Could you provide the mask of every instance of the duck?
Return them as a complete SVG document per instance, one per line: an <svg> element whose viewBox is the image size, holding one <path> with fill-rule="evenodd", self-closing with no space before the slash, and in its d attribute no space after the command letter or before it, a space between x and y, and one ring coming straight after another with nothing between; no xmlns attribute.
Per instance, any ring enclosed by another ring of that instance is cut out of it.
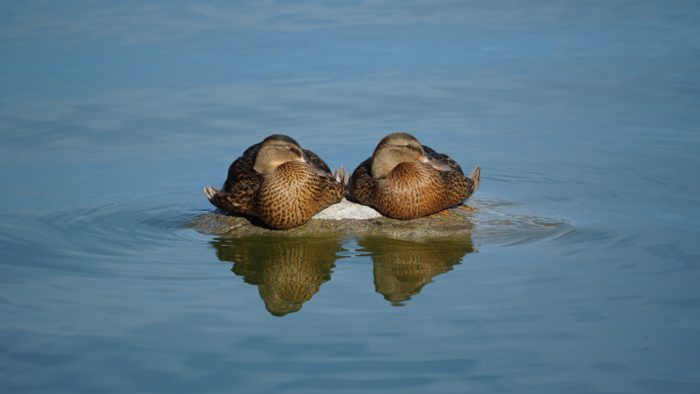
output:
<svg viewBox="0 0 700 394"><path fill-rule="evenodd" d="M211 204L223 211L254 218L269 228L282 230L296 227L305 223L314 215L327 207L340 201L347 193L347 175L342 167L334 174L323 160L310 150L302 149L298 142L284 134L273 134L246 149L243 154L230 165L227 178L221 191L210 185L204 188L204 193Z"/></svg>
<svg viewBox="0 0 700 394"><path fill-rule="evenodd" d="M437 152L428 146L422 145L416 137L404 132L395 132L387 135L379 142L372 155L358 166L350 176L348 197L355 202L372 207L385 216L396 219L405 220L427 216L461 204L477 190L480 184L480 169L478 165L469 176L465 176L459 164L447 155Z"/></svg>

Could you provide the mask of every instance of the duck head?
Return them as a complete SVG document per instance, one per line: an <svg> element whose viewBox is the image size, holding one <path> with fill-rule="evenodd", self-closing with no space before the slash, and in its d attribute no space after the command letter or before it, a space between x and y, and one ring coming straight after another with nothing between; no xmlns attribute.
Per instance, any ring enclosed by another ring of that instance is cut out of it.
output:
<svg viewBox="0 0 700 394"><path fill-rule="evenodd" d="M268 137L262 141L255 158L254 169L257 172L263 174L271 174L280 165L290 161L294 161L307 162L302 149L296 141L290 137L283 135L276 134Z"/></svg>
<svg viewBox="0 0 700 394"><path fill-rule="evenodd" d="M383 138L379 143L372 156L371 172L373 177L378 178L384 178L399 164L403 162L416 162L429 163L421 144L415 137L407 133L391 133Z"/></svg>

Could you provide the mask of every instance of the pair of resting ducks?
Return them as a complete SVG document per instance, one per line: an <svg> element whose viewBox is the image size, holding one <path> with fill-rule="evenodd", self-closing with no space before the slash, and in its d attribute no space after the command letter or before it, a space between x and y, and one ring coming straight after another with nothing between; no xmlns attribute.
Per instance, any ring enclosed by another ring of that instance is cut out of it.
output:
<svg viewBox="0 0 700 394"><path fill-rule="evenodd" d="M332 173L327 164L313 152L301 148L295 140L285 135L271 135L261 142L250 147L232 163L228 171L228 176L221 191L211 186L205 187L204 191L210 202L221 210L257 218L263 224L275 229L289 229L305 223L315 214L347 196L350 200L372 207L385 216L396 219L413 219L429 215L460 204L476 191L480 182L480 170L477 166L470 176L465 176L457 162L449 157L421 144L414 136L406 133L392 133L382 139L370 157L359 165L348 180L347 175L342 169Z"/></svg>

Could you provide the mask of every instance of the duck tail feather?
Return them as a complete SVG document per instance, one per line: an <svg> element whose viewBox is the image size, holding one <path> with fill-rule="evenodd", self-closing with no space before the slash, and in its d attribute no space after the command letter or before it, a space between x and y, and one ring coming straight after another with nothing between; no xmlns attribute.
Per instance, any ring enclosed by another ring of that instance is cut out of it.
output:
<svg viewBox="0 0 700 394"><path fill-rule="evenodd" d="M206 195L207 199L211 202L213 197L220 191L216 189L216 188L210 185L206 186L205 186L203 190L205 195Z"/></svg>
<svg viewBox="0 0 700 394"><path fill-rule="evenodd" d="M341 184L342 188L342 193L345 194L347 193L349 185L349 174L346 168L342 165L334 172L334 176L336 180L337 181Z"/></svg>
<svg viewBox="0 0 700 394"><path fill-rule="evenodd" d="M471 193L473 193L479 188L480 184L480 168L481 167L477 166L475 168L469 176L468 178L472 180L472 188Z"/></svg>
<svg viewBox="0 0 700 394"><path fill-rule="evenodd" d="M204 193L207 198L212 205L221 210L226 211L235 211L241 206L237 202L232 199L230 194L222 192L212 186L205 186L204 189Z"/></svg>
<svg viewBox="0 0 700 394"><path fill-rule="evenodd" d="M342 184L342 185L347 186L349 182L349 174L346 168L342 165L334 172L334 176L336 180Z"/></svg>

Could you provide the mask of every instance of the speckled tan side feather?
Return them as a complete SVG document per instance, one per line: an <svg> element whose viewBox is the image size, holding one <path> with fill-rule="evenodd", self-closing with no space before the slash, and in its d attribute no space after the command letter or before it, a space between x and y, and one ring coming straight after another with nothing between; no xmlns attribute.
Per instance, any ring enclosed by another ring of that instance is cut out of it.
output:
<svg viewBox="0 0 700 394"><path fill-rule="evenodd" d="M288 162L279 166L274 175L264 179L256 196L255 205L258 217L271 227L282 229L286 229L298 226L306 222L316 213L330 205L341 200L344 194L344 187L331 176L322 176L310 170L308 164L297 162Z"/></svg>
<svg viewBox="0 0 700 394"><path fill-rule="evenodd" d="M334 176L325 162L314 153L308 150L303 150L307 162L296 161L283 163L271 174L263 175L255 171L255 159L262 142L250 147L229 166L228 175L221 192L210 186L205 188L205 193L212 204L221 210L256 217L269 227L280 229L291 228L302 224L309 220L314 214L332 204L340 201L346 192L347 186L335 180Z"/></svg>
<svg viewBox="0 0 700 394"><path fill-rule="evenodd" d="M429 215L457 205L464 201L479 187L480 171L477 167L469 178L464 176L459 165L447 155L437 153L429 147L423 146L426 156L450 167L452 171L439 171L428 163L418 162L403 162L397 165L386 178L374 178L371 174L371 158L367 159L357 167L350 180L350 188L349 197L359 203L373 207L386 216L397 219L412 219Z"/></svg>

